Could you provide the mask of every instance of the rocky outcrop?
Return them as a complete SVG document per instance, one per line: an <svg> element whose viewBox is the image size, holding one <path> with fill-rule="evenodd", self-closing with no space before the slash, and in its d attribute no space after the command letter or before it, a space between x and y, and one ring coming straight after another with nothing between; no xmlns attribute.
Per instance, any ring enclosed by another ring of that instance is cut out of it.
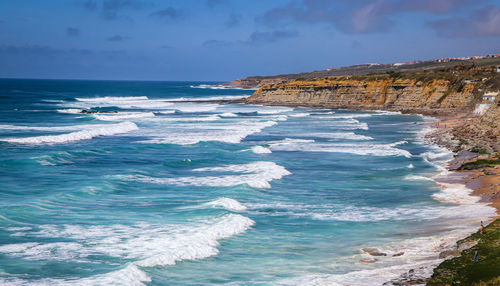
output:
<svg viewBox="0 0 500 286"><path fill-rule="evenodd" d="M477 86L473 83L464 84L457 89L449 80L438 79L427 82L418 81L414 79L395 79L388 77L382 79L362 80L330 78L310 80L300 80L267 85L262 87L246 100L247 103L277 105L300 106L332 108L369 109L384 109L419 112L448 112L460 110L471 110L476 102L476 94Z"/></svg>
<svg viewBox="0 0 500 286"><path fill-rule="evenodd" d="M233 82L224 83L224 85L233 87L251 89L256 89L266 85L279 83L287 81L286 79L278 77L265 78L261 77L250 77L242 79L231 81Z"/></svg>
<svg viewBox="0 0 500 286"><path fill-rule="evenodd" d="M496 131L498 136L499 134L500 136L500 96L498 96L495 101L489 108L481 118L480 123L483 127L489 128Z"/></svg>

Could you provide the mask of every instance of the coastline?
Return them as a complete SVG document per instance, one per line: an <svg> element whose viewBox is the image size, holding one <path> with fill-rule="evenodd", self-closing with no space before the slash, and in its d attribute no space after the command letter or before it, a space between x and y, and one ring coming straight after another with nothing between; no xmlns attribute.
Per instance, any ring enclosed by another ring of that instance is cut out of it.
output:
<svg viewBox="0 0 500 286"><path fill-rule="evenodd" d="M302 107L329 109L364 110L377 110L396 111L405 114L419 114L436 118L436 122L427 123L431 130L425 134L425 140L438 147L443 148L453 153L454 158L448 161L442 172L436 176L436 182L443 190L447 188L442 184L457 184L462 186L469 192L468 196L479 197L476 203L495 208L496 216L489 217L489 221L485 221L485 225L495 222L500 218L500 165L496 167L490 167L486 166L472 171L458 170L463 164L479 159L492 158L486 155L473 155L457 146L454 138L455 134L462 126L479 121L479 117L471 112L466 110L456 113L446 110L435 110L423 108L402 110L397 108L368 106L330 106L322 104L310 104L287 102L247 102L243 99L229 101L224 103L255 104L273 106ZM469 228L461 235L453 239L450 243L456 246L456 250L448 249L436 254L442 259L440 263L431 265L432 271L423 275L415 274L423 268L419 265L405 273L401 273L400 277L386 282L384 285L426 285L435 275L436 269L446 262L456 257L460 257L462 251L468 251L475 245L468 245L468 249L461 249L460 243L478 232L480 226L478 222L477 228ZM485 140L484 144L494 151L500 152L498 145L491 141ZM432 285L452 285L450 284L428 284Z"/></svg>
<svg viewBox="0 0 500 286"><path fill-rule="evenodd" d="M466 163L481 159L486 159L493 158L488 154L479 154L475 155L468 152L463 152L463 150L457 150L457 146L453 147L452 136L455 129L463 126L469 121L471 121L471 114L464 114L466 115L444 116L435 117L439 121L431 125L434 129L427 136L433 143L449 150L454 153L455 158L448 163L448 171L457 173L461 175L460 183L473 191L472 195L480 198L480 202L485 203L493 207L497 210L497 216L491 220L500 218L500 166L484 166L476 169L466 170L459 169Z"/></svg>
<svg viewBox="0 0 500 286"><path fill-rule="evenodd" d="M485 224L490 224L500 217L500 165L496 167L485 167L474 170L457 170L464 164L478 159L491 158L491 156L478 154L474 155L467 151L461 144L457 144L455 135L464 125L472 125L473 129L481 129L478 124L480 116L473 114L471 110L463 110L458 112L454 110L422 108L410 108L404 109L391 107L371 106L337 105L289 102L248 102L245 98L233 100L217 100L217 103L228 104L253 104L271 106L301 107L327 109L340 109L356 111L368 111L379 110L400 112L404 114L416 114L432 117L435 121L426 123L428 129L424 132L423 141L436 147L445 149L452 154L454 158L439 166L443 170L433 178L440 187L442 192L451 186L459 186L465 193L466 200L473 200L472 204L488 206L495 208L496 216L489 217ZM387 281L384 285L426 285L434 275L436 269L449 260L461 255L459 243L478 232L480 226L479 221L476 217L477 223L477 228L468 224L467 228L459 227L449 234L447 241L441 241L441 246L436 249L435 257L427 263L416 265L409 270L403 270L398 278ZM500 152L498 144L486 138L480 142L475 142L491 151ZM442 201L460 206L471 202L458 202L451 199L443 199ZM472 140L477 139L477 132L468 131L470 133L460 131ZM431 284L435 285L449 285L447 284Z"/></svg>

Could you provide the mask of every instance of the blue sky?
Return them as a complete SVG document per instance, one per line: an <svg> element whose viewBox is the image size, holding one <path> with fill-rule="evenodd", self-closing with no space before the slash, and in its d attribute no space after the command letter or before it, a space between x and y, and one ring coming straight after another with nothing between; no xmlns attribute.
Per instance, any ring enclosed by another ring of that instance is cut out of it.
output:
<svg viewBox="0 0 500 286"><path fill-rule="evenodd" d="M484 55L490 53L500 53L500 0L252 0L180 0L176 1L132 0L1 0L0 5L0 77L31 78L173 80L204 80L225 81L253 75L266 75L301 72L371 62L392 62L420 60L452 56Z"/></svg>

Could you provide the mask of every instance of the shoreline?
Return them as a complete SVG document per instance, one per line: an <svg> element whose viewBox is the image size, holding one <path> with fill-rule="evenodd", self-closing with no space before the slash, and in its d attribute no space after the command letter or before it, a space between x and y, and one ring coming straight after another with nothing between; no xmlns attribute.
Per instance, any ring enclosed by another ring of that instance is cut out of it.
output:
<svg viewBox="0 0 500 286"><path fill-rule="evenodd" d="M495 208L496 216L489 217L485 222L486 227L500 218L500 166L484 167L479 170L466 171L458 170L463 164L477 159L492 158L491 156L473 155L467 153L462 150L453 142L455 134L463 126L479 120L479 116L473 114L471 110L463 110L458 112L454 110L416 109L404 109L375 106L332 106L321 104L315 104L272 102L248 102L244 99L224 101L218 103L241 104L254 104L270 106L277 106L331 109L342 109L356 111L380 110L401 112L403 114L416 114L433 117L438 121L426 124L432 129L424 135L424 140L438 147L443 148L453 153L454 158L447 162L445 169L446 174L441 177L437 175L436 183L443 191L446 187L439 183L448 183L459 184L472 191L469 195L481 198L476 203ZM462 252L470 249L460 250L464 246L459 244L479 231L479 222L477 228L468 230L469 235L465 234L451 241L456 246L456 250L445 250L437 254L445 260L436 265L432 265L432 275L425 277L415 277L416 268L400 274L399 278L393 279L386 282L395 285L426 285L436 274L436 270L446 262L460 256ZM500 146L493 141L486 141L482 143L500 154ZM471 248L475 245L471 245L467 248ZM452 285L450 284L438 284L442 285Z"/></svg>
<svg viewBox="0 0 500 286"><path fill-rule="evenodd" d="M446 184L456 184L462 186L468 192L467 196L471 196L480 198L473 204L481 204L495 208L495 215L484 219L486 227L500 218L500 165L494 166L486 166L472 170L459 170L465 163L472 162L478 159L492 159L492 152L500 153L500 144L493 139L484 137L484 130L476 124L480 121L480 116L473 114L472 110L455 110L420 108L411 108L405 109L388 106L341 106L326 104L318 104L287 102L248 102L245 98L233 100L217 100L189 101L195 103L248 104L271 106L282 106L300 108L341 109L355 111L372 111L379 110L400 112L404 114L416 114L433 117L437 121L424 123L430 130L426 132L423 138L425 142L452 152L454 158L445 163L440 174L436 175L435 181L443 191L447 189ZM409 270L401 273L399 277L386 282L395 285L424 285L433 279L438 269L447 262L462 256L462 252L468 252L475 245L469 245L466 250L461 242L478 233L480 227L478 218L477 228L469 227L462 229L463 233L450 239L447 243L448 247L437 251L435 257L443 260L437 264L433 263L425 267L432 269L430 273L416 275L422 269L422 265L416 265ZM470 140L472 145L479 146L488 150L488 155L484 154L469 152L470 146L464 146L461 141L464 137ZM452 202L459 206L465 203ZM449 284L428 284L432 285L451 285ZM456 138L460 139L459 145Z"/></svg>
<svg viewBox="0 0 500 286"><path fill-rule="evenodd" d="M480 203L485 203L497 210L497 216L493 217L491 221L500 218L500 166L486 166L470 170L460 170L460 167L467 162L472 162L478 159L487 159L492 157L485 154L479 154L475 155L468 153L460 155L461 151L454 150L450 142L452 139L448 135L453 135L454 129L464 126L467 122L476 119L477 121L477 116L469 114L464 115L446 116L439 116L435 117L438 121L429 125L434 129L425 136L433 143L454 153L455 158L448 162L447 170L461 175L460 183L473 191L471 195L480 197ZM447 138L442 138L447 136Z"/></svg>
<svg viewBox="0 0 500 286"><path fill-rule="evenodd" d="M492 158L481 154L472 155L456 146L454 139L455 133L463 126L479 120L479 116L473 114L471 110L462 110L462 111L424 108L408 109L374 106L331 106L327 104L309 104L289 102L248 102L244 98L235 100L217 100L191 101L195 103L207 103L212 102L224 104L253 104L269 106L281 106L301 108L341 109L355 111L369 111L380 110L401 112L403 114L417 114L436 118L435 122L425 123L431 130L425 133L424 138L426 142L447 150L453 153L454 158L448 161L444 167L445 175L437 175L435 181L443 191L447 188L442 184L459 184L471 191L468 195L481 198L474 204L481 204L492 207L496 210L496 216L489 217L485 222L486 226L496 221L500 216L500 166L484 167L478 170L466 171L457 169L465 163L484 158ZM436 265L430 265L433 274L419 277L414 276L418 266L400 274L399 278L393 279L386 282L395 285L424 285L434 277L436 269L449 260L461 255L459 243L478 232L480 226L478 221L477 229L467 229L467 233L453 239L450 244L456 245L456 250L450 249L444 249L439 253L435 253L442 261ZM486 140L480 144L488 146L489 150L500 152L500 147L490 140Z"/></svg>

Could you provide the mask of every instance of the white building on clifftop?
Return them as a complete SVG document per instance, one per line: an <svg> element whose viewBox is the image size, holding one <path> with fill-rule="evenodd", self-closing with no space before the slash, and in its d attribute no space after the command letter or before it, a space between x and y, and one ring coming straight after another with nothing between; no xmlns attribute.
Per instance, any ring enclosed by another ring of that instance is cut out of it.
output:
<svg viewBox="0 0 500 286"><path fill-rule="evenodd" d="M493 102L494 102L497 96L500 92L498 91L494 92L486 92L482 97L482 101L478 103L476 103L476 106L474 110L474 113L481 115L485 113Z"/></svg>

